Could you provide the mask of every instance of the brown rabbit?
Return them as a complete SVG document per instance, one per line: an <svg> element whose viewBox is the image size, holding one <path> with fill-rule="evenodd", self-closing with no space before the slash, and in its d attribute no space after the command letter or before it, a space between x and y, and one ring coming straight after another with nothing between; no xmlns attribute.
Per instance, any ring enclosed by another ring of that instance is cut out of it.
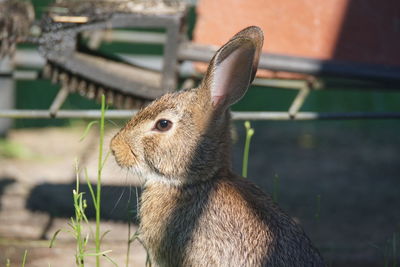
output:
<svg viewBox="0 0 400 267"><path fill-rule="evenodd" d="M260 28L252 26L245 29L237 34L226 44L218 50L211 61L200 87L167 94L156 100L133 117L127 124L112 140L111 148L119 165L130 169L145 179L144 191L141 198L140 215L140 236L150 254L152 261L160 266L325 266L323 260L301 228L255 185L231 171L230 160L231 137L230 132L230 114L229 107L243 96L255 76L263 42L263 34Z"/></svg>

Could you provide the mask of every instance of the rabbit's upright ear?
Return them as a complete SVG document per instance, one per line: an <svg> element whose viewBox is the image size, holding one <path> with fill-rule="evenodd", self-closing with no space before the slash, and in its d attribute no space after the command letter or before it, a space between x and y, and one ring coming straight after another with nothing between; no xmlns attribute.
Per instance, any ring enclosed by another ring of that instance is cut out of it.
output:
<svg viewBox="0 0 400 267"><path fill-rule="evenodd" d="M263 32L259 27L251 26L239 32L227 43L218 50L211 61L202 84L202 89L209 90L212 102L215 108L226 108L238 101L245 93L255 76L260 56L263 40Z"/></svg>

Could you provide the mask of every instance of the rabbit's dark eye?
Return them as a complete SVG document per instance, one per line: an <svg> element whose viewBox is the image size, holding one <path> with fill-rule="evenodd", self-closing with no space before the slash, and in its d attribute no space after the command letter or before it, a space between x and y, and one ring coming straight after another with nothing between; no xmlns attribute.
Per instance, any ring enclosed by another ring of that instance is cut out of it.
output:
<svg viewBox="0 0 400 267"><path fill-rule="evenodd" d="M161 120L158 120L155 126L156 129L160 131L165 131L169 130L172 126L172 122L168 120L164 119L159 119Z"/></svg>

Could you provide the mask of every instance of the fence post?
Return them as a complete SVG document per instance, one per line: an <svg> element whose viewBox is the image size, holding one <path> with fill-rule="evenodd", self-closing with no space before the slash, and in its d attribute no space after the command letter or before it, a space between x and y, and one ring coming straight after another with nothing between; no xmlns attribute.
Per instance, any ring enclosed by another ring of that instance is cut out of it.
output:
<svg viewBox="0 0 400 267"><path fill-rule="evenodd" d="M0 109L13 109L15 105L14 96L14 90L15 82L13 78L13 56L4 56L0 61ZM4 136L11 127L14 121L10 118L0 118L0 136Z"/></svg>

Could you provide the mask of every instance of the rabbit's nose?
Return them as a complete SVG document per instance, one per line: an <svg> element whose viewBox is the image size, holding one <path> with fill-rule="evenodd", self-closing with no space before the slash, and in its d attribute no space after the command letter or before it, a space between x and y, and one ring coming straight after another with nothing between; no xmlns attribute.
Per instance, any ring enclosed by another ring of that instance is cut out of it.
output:
<svg viewBox="0 0 400 267"><path fill-rule="evenodd" d="M112 139L110 143L110 149L113 155L115 156L116 151L116 147L117 139L119 134L118 134L116 135L112 138Z"/></svg>
<svg viewBox="0 0 400 267"><path fill-rule="evenodd" d="M118 164L122 167L128 167L133 165L137 162L136 157L132 150L130 146L126 141L124 137L124 135L118 134L113 137L113 138L110 143L110 149L114 156Z"/></svg>

